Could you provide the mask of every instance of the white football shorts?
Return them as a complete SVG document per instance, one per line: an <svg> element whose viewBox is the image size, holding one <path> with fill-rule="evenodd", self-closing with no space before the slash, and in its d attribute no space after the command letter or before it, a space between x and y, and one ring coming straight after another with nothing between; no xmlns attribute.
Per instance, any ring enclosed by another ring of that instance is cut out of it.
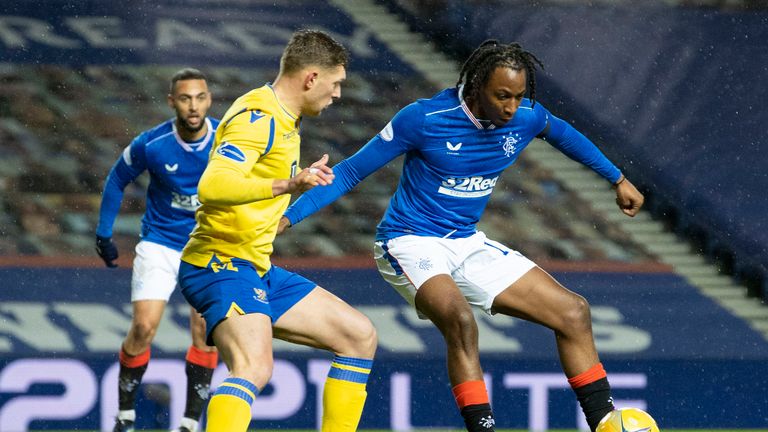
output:
<svg viewBox="0 0 768 432"><path fill-rule="evenodd" d="M416 292L421 285L432 277L441 274L446 274L451 276L470 305L491 314L491 308L495 297L537 265L518 252L488 238L480 231L469 237L455 239L409 235L399 237L385 241L376 241L374 248L374 255L380 275L393 287L413 306Z"/></svg>
<svg viewBox="0 0 768 432"><path fill-rule="evenodd" d="M172 293L177 286L177 279L181 256L181 252L157 243L142 240L135 247L136 254L133 263L131 301L148 300L161 300L168 301Z"/></svg>

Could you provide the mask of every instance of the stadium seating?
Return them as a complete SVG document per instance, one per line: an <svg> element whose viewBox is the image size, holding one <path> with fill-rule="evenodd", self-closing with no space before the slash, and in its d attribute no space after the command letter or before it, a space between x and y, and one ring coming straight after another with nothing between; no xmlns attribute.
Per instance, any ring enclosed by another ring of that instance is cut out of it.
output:
<svg viewBox="0 0 768 432"><path fill-rule="evenodd" d="M0 119L0 128L8 157L0 167L8 197L2 204L10 235L0 245L3 254L91 256L93 232L96 223L102 183L115 159L135 135L172 115L163 98L168 77L175 69L165 66L18 66L4 69L3 78L12 84L0 89L0 98L7 99L10 112ZM489 206L489 211L481 226L490 236L503 240L536 259L650 261L654 260L638 246L622 247L619 233L612 232L608 223L599 221L544 171L522 158L518 166L503 177ZM394 76L389 79L373 79L364 73L351 73L340 101L319 118L306 120L303 128L304 162L328 152L335 162L352 153L383 127L396 110L408 103L413 96L429 96L435 90L418 77ZM342 200L278 238L275 256L336 256L369 254L376 222L380 218L397 183L400 165L400 161L376 174ZM230 101L257 84L273 79L267 69L208 68L215 100L211 115L221 115ZM115 237L122 250L129 251L137 239L143 207L143 187L149 179L141 177L138 187L129 187L115 229Z"/></svg>
<svg viewBox="0 0 768 432"><path fill-rule="evenodd" d="M762 172L744 168L756 181L742 188L729 169L741 166L735 156L759 140L752 135L761 124L765 90L757 84L764 60L749 78L738 73L765 53L746 42L752 58L695 32L702 27L726 37L728 29L746 34L755 26L745 14L729 13L725 22L704 10L669 9L669 4L747 4L760 0L539 0L533 8L528 0L386 0L408 6L406 19L430 38L409 34L403 22L367 22L351 11L378 14L385 0L178 1L128 2L50 0L44 3L13 1L0 4L0 267L3 279L0 307L0 430L111 430L118 405L117 351L130 323L130 266L107 270L92 249L103 178L135 134L173 115L164 102L168 79L179 67L194 66L206 71L214 97L213 116L220 116L237 96L274 78L276 58L294 28L315 27L330 31L350 48L353 61L340 100L320 117L302 120L303 163L329 153L333 163L355 151L407 103L437 91L429 82L453 81L454 72L431 49L442 48L459 59L486 37L520 40L548 66L539 76L538 99L594 139L648 193L650 207L676 227L701 239L699 244L743 272L743 259L732 243L763 215L762 196L747 188L760 183ZM765 308L740 294L737 287L644 213L628 222L614 207L607 185L563 182L564 164L542 164L547 144L536 141L498 183L480 227L491 236L526 253L562 283L589 301L596 347L609 375L616 404L647 408L665 429L764 430L768 404L768 329ZM374 229L398 180L401 161L395 161L341 200L276 238L276 261L320 284L367 315L376 324L379 346L361 430L456 430L462 427L446 372L442 335L380 278L370 257ZM573 430L586 425L561 369L551 330L524 320L478 312L479 348L498 427L505 430ZM321 392L331 355L275 339L274 377L254 403L254 429L317 430ZM168 303L138 400L137 430L169 430L183 414L190 307L176 291ZM126 265L138 238L147 176L127 190L114 235ZM382 35L415 43L443 76L428 82L412 60ZM664 235L678 262L701 273L692 278L667 261L660 248L632 243L638 230L650 237ZM716 243L711 234L719 225L711 209L726 207L739 226ZM731 188L714 203L700 198L720 184ZM229 374L222 364L214 373L214 388ZM583 198L605 193L604 207ZM730 122L746 129L713 128L709 125ZM762 154L746 151L753 163L764 164ZM728 115L751 105L739 114L743 124ZM744 213L737 200L755 205ZM680 102L681 111L670 110L666 104ZM651 123L662 128L649 134ZM711 148L722 152L709 159Z"/></svg>
<svg viewBox="0 0 768 432"><path fill-rule="evenodd" d="M765 1L650 1L641 3L619 0L595 2L545 1L535 5L523 1L479 2L432 1L428 3L390 0L386 2L418 30L429 34L438 47L463 56L486 38L521 42L545 63L539 99L598 142L608 155L625 164L621 166L648 196L648 208L739 281L748 286L751 295L768 299L768 232L764 229L768 212L767 180L763 167L768 165L768 157L759 144L765 141L765 111L760 109L768 95L765 86L754 85L754 74L765 69L765 23L768 16ZM434 18L422 8L439 8L453 11ZM444 30L461 25L462 38Z"/></svg>

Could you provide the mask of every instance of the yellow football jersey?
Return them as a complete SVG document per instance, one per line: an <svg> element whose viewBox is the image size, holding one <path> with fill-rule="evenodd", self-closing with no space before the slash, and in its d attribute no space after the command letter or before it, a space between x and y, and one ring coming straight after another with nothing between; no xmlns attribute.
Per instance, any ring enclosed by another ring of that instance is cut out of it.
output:
<svg viewBox="0 0 768 432"><path fill-rule="evenodd" d="M232 258L241 258L254 263L261 275L270 268L270 257L278 223L290 201L289 193L273 198L272 189L273 179L288 179L296 175L300 153L299 118L280 103L271 86L265 85L238 98L224 115L218 128L207 166L198 186L198 192L201 204L196 213L196 225L182 254L182 261L201 267L207 266L214 255L222 261Z"/></svg>

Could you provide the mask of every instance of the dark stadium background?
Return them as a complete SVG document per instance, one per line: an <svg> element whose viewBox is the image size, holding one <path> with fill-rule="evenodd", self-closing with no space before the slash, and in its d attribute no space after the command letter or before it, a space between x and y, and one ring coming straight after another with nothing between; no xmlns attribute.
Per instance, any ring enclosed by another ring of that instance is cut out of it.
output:
<svg viewBox="0 0 768 432"><path fill-rule="evenodd" d="M304 161L328 152L334 162L351 154L382 128L399 107L455 83L461 60L486 37L519 42L543 60L536 99L590 137L647 196L646 210L635 222L618 218L609 187L549 153L545 143L535 142L498 184L481 227L488 235L522 251L591 302L597 343L620 403L647 408L663 429L768 430L768 229L768 157L765 152L768 90L768 3L758 0L712 0L370 1L138 1L134 2L10 0L0 4L0 350L0 431L110 429L116 401L115 354L128 323L131 250L137 241L146 179L128 190L115 230L121 269L105 269L92 249L102 183L112 163L135 134L173 115L164 103L168 77L181 66L196 66L208 74L214 96L213 116L220 116L235 97L274 78L279 53L293 29L315 26L331 32L349 47L353 59L340 101L318 119L307 119L302 131ZM419 319L379 277L370 258L373 232L399 176L399 160L361 184L356 191L277 239L275 262L306 274L369 314L382 339L361 427L366 429L461 428L444 370L443 346L438 332ZM514 429L576 429L577 406L560 373L551 334L523 321L480 318L482 358L500 427ZM314 429L317 424L317 391L329 359L324 354L277 344L275 381L256 402L253 429ZM180 414L187 309L180 296L174 296L156 342L139 409L139 429L168 429Z"/></svg>

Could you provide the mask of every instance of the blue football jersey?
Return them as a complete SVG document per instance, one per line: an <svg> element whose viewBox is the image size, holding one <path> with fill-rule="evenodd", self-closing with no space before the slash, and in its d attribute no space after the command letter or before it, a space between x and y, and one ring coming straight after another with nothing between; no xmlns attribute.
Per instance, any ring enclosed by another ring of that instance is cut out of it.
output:
<svg viewBox="0 0 768 432"><path fill-rule="evenodd" d="M540 103L532 107L530 101L524 99L512 120L503 127L484 127L469 111L466 105L459 100L456 90L452 89L443 92L432 99L419 101L401 110L374 140L374 145L400 147L406 155L399 185L379 226L377 237L383 239L406 234L466 237L475 232L475 227L503 170L515 162L522 151L536 135L543 131L549 115Z"/></svg>
<svg viewBox="0 0 768 432"><path fill-rule="evenodd" d="M312 189L301 196L285 213L291 223L296 223L348 191L364 178L399 155L406 154L399 184L377 229L377 240L383 240L409 234L422 236L465 237L472 235L502 172L517 160L522 150L537 136L541 136L568 156L590 167L611 182L618 180L621 173L588 139L562 120L552 115L543 105L524 98L511 121L500 127L486 124L474 117L456 89L446 89L430 99L422 99L403 108L382 131L354 155L333 167L336 178L331 185Z"/></svg>
<svg viewBox="0 0 768 432"><path fill-rule="evenodd" d="M202 139L195 142L185 142L177 133L174 118L140 134L126 148L109 173L102 198L97 236L111 237L114 222L120 207L125 187L145 171L149 172L150 180L146 195L146 210L142 219L141 238L181 251L186 243L195 223L194 214L199 205L197 187L200 178L206 166L210 150L219 121L215 119L205 118L208 132Z"/></svg>

